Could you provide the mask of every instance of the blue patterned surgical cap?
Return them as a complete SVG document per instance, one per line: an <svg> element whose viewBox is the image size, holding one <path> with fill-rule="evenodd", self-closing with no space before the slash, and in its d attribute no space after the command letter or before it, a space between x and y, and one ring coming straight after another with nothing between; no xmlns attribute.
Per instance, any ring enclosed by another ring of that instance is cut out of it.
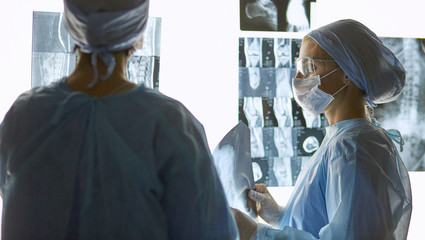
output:
<svg viewBox="0 0 425 240"><path fill-rule="evenodd" d="M351 81L358 87L365 92L365 98L369 105L374 107L379 103L383 103L390 102L396 99L403 89L405 85L405 71L402 65L393 52L383 45L382 41L372 31L362 24L354 20L348 19L334 22L314 30L306 35L310 37L320 45L337 63L342 69Z"/></svg>
<svg viewBox="0 0 425 240"><path fill-rule="evenodd" d="M94 70L95 77L89 87L93 87L96 83L98 79L97 64L97 55L108 67L106 75L99 78L104 81L112 74L115 66L115 60L113 56L110 52L123 50L131 48L141 37L144 29L147 23L148 16L149 0L64 0L64 21L67 29L76 42L82 52L88 53L92 53L91 60Z"/></svg>

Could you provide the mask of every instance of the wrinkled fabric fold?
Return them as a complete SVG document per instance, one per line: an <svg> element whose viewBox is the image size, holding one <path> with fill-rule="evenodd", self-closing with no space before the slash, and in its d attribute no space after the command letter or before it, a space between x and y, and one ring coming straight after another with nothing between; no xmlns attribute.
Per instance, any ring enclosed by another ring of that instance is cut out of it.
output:
<svg viewBox="0 0 425 240"><path fill-rule="evenodd" d="M64 79L48 86L35 88L21 95L6 115L0 129L0 192L3 198L3 221L2 238L7 239L237 239L237 229L224 195L223 189L214 167L203 127L182 104L157 92L141 86L126 92L99 98L93 98L81 92L71 92Z"/></svg>
<svg viewBox="0 0 425 240"><path fill-rule="evenodd" d="M283 239L287 240L298 239L313 239L330 240L338 239L365 240L386 239L405 240L407 236L412 209L412 197L409 177L405 167L393 142L383 129L365 119L350 119L327 127L325 137L320 148L305 165L299 175L295 186L281 219L280 229L275 229L262 225L257 228L257 239Z"/></svg>
<svg viewBox="0 0 425 240"><path fill-rule="evenodd" d="M395 129L387 129L389 130L384 129L381 127L381 123L379 122L374 118L372 118L371 121L376 127L381 128L386 132L393 141L399 145L400 152L404 151L403 150L404 143L404 139L403 139L399 130Z"/></svg>

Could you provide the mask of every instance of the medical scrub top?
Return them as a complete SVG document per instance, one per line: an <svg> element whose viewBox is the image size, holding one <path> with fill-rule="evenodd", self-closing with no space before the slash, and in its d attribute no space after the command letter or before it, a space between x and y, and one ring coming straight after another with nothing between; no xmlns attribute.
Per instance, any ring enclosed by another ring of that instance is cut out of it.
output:
<svg viewBox="0 0 425 240"><path fill-rule="evenodd" d="M15 102L5 117L0 130L1 193L4 201L2 233L3 239L235 239L238 235L236 226L224 196L223 189L215 170L202 126L182 104L156 91L141 86L126 92L99 98L91 97L81 92L72 92L64 80L47 86L35 88L22 94Z"/></svg>
<svg viewBox="0 0 425 240"><path fill-rule="evenodd" d="M383 128L379 128L366 119L353 119L340 122L326 128L326 135L319 149L311 158L301 172L280 221L279 231L263 225L258 226L257 239L292 239L367 240L406 239L411 215L411 191L408 173L394 144Z"/></svg>

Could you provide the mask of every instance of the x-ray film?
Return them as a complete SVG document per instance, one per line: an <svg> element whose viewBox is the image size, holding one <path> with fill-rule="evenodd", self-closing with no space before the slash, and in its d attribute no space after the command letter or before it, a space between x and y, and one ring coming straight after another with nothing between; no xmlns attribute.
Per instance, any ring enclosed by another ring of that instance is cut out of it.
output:
<svg viewBox="0 0 425 240"><path fill-rule="evenodd" d="M275 97L273 100L273 113L277 120L277 126L280 127L293 127L293 118L294 120L292 113L292 100L291 98L281 97Z"/></svg>
<svg viewBox="0 0 425 240"><path fill-rule="evenodd" d="M254 174L256 183L264 183L269 186L281 186L289 184L288 178L283 178L283 172L291 172L284 176L291 176L294 184L301 170L319 147L325 134L324 128L330 125L323 114L313 117L299 106L293 98L291 80L296 74L295 62L299 54L301 39L277 38L253 38L245 37L239 39L239 119L247 124L251 130L251 156L253 160ZM384 44L394 52L402 63L406 71L406 85L403 91L396 101L379 105L375 108L374 115L385 129L399 129L405 142L404 149L400 154L406 166L409 171L425 171L425 134L425 101L425 95L420 93L425 92L425 39L401 38L381 38ZM258 82L262 82L261 73L274 71L275 84L265 84L254 93L250 88L248 68L250 63L256 64L256 71L260 73ZM281 174L275 172L278 164L283 164L282 159L291 158L291 167L278 167Z"/></svg>
<svg viewBox="0 0 425 240"><path fill-rule="evenodd" d="M290 68L291 66L291 41L290 39L280 38L276 38L275 41L274 48L274 52L276 60L276 67L279 68Z"/></svg>
<svg viewBox="0 0 425 240"><path fill-rule="evenodd" d="M404 89L396 101L378 105L374 112L376 119L382 123L383 128L389 129L393 128L399 130L405 142L404 149L400 154L406 166L409 171L424 171L425 169L425 83L425 39L405 38L381 38L384 44L394 52L405 68L406 74L406 84Z"/></svg>
<svg viewBox="0 0 425 240"><path fill-rule="evenodd" d="M274 39L272 38L263 38L262 41L262 67L265 68L274 67L275 65L274 43Z"/></svg>
<svg viewBox="0 0 425 240"><path fill-rule="evenodd" d="M275 70L272 68L268 68L250 67L248 68L239 68L239 91L240 96L259 97L274 97L276 90L276 85Z"/></svg>
<svg viewBox="0 0 425 240"><path fill-rule="evenodd" d="M33 12L32 51L32 86L46 85L58 80L70 74L74 70L76 62L76 54L73 53L74 41L68 33L63 22L63 15L59 13L45 12Z"/></svg>
<svg viewBox="0 0 425 240"><path fill-rule="evenodd" d="M55 12L33 12L33 19L32 42L32 72L31 83L32 87L47 85L71 74L75 67L78 57L74 50L75 42L67 31L63 21L63 14ZM127 76L130 81L137 84L143 84L151 88L159 88L159 72L161 25L161 18L149 18L146 29L143 35L143 43L142 48L135 51L128 64L127 69Z"/></svg>
<svg viewBox="0 0 425 240"><path fill-rule="evenodd" d="M269 161L269 166L270 172L269 170L270 184L268 185L275 186L293 186L292 169L291 162L291 158L287 157L288 158L279 158L275 157L277 158L271 158Z"/></svg>
<svg viewBox="0 0 425 240"><path fill-rule="evenodd" d="M314 0L240 0L240 30L263 31L277 31L292 32L309 31L311 18L310 15L311 7L311 3L316 1Z"/></svg>
<svg viewBox="0 0 425 240"><path fill-rule="evenodd" d="M261 67L262 65L262 61L261 63L262 57L262 43L261 38L245 38L244 41L244 49L246 60L246 67Z"/></svg>
<svg viewBox="0 0 425 240"><path fill-rule="evenodd" d="M262 183L268 186L270 186L269 167L269 159L265 158L253 158L252 161L252 166L254 178L255 183Z"/></svg>
<svg viewBox="0 0 425 240"><path fill-rule="evenodd" d="M293 98L291 81L296 74L295 61L299 53L301 39L279 38L254 38L246 37L239 40L239 119L248 125L251 131L251 156L253 163L254 179L256 183L264 183L269 186L290 186L294 184L302 167L302 161L306 161L319 147L324 135L324 129L328 124L323 114L318 117L312 117L302 110Z"/></svg>
<svg viewBox="0 0 425 240"><path fill-rule="evenodd" d="M247 198L247 189L255 189L254 178L250 150L250 130L243 122L239 122L222 140L218 145L213 152L214 163L223 186L227 200L230 206L238 209L248 214L255 219L256 216L255 207L255 203Z"/></svg>
<svg viewBox="0 0 425 240"><path fill-rule="evenodd" d="M270 98L262 98L263 109L264 119L264 126L267 127L274 127L278 126L278 121L275 115L274 108L274 100Z"/></svg>
<svg viewBox="0 0 425 240"><path fill-rule="evenodd" d="M283 158L277 157L276 158L268 159L269 164L268 168L269 170L268 175L269 179L268 182L268 186L276 186L278 187L293 186L295 183L303 166L304 162L308 161L310 159L307 157L290 157L292 158L287 157Z"/></svg>
<svg viewBox="0 0 425 240"><path fill-rule="evenodd" d="M325 130L323 129L316 129L300 128L296 128L294 133L292 137L296 154L294 155L299 156L309 156L313 155L315 151L317 151L325 135Z"/></svg>
<svg viewBox="0 0 425 240"><path fill-rule="evenodd" d="M242 121L251 128L265 127L264 126L264 119L263 102L261 97L245 97L239 101L239 105L240 119Z"/></svg>
<svg viewBox="0 0 425 240"><path fill-rule="evenodd" d="M255 128L250 128L251 157L254 158L262 158L266 156L266 149L264 145L265 138L264 140L265 133L264 135L265 128L257 127Z"/></svg>
<svg viewBox="0 0 425 240"><path fill-rule="evenodd" d="M295 75L294 70L293 72L291 68L276 68L275 70L276 92L275 96L278 97L286 97L291 98L293 97L292 90L292 85L291 83L292 79Z"/></svg>

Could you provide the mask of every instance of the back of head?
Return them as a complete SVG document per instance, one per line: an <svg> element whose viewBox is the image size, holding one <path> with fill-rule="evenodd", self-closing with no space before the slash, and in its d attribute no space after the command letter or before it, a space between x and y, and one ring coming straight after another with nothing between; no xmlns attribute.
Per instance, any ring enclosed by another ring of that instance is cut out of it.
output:
<svg viewBox="0 0 425 240"><path fill-rule="evenodd" d="M83 11L87 13L100 12L110 12L127 10L131 9L135 7L139 4L146 1L142 0L124 0L120 1L114 0L89 0L91 1L83 0L66 0L66 2L71 3L78 8Z"/></svg>
<svg viewBox="0 0 425 240"><path fill-rule="evenodd" d="M76 40L77 45L85 52L90 53L102 50L113 51L117 51L129 48L137 42L141 36L147 22L149 1L147 0L92 0L88 1L80 0L64 0L64 7L65 5L64 16L65 24L72 37Z"/></svg>
<svg viewBox="0 0 425 240"><path fill-rule="evenodd" d="M383 45L382 41L369 28L354 20L348 19L338 21L324 26L315 30L311 31L308 35L324 49L338 64L353 83L358 87L365 92L365 98L372 107L377 103L385 103L395 100L402 91L405 85L405 71L402 65L393 52Z"/></svg>
<svg viewBox="0 0 425 240"><path fill-rule="evenodd" d="M64 0L64 22L67 29L76 42L82 52L93 54L92 59L92 66L94 66L94 78L89 88L93 87L96 83L98 79L97 66L97 56L99 56L108 67L106 74L99 79L104 81L109 78L113 71L115 66L115 58L108 52L115 52L131 48L140 39L147 24L149 3L149 0Z"/></svg>

